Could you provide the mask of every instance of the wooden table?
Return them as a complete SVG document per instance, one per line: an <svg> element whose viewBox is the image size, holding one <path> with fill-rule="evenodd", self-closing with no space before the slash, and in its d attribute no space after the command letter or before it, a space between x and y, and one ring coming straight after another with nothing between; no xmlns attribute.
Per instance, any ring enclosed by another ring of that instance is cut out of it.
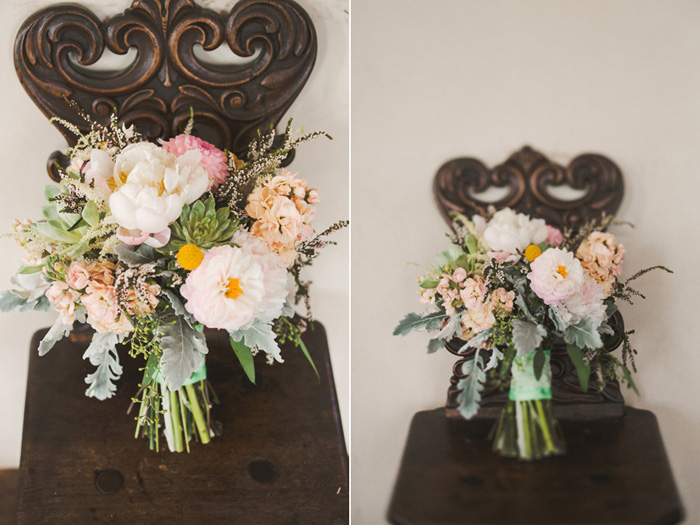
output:
<svg viewBox="0 0 700 525"><path fill-rule="evenodd" d="M40 359L36 349L45 331L37 332L32 340L17 502L18 523L144 523L339 524L348 522L347 452L345 448L324 328L319 323L304 338L321 376L320 383L302 353L289 345L282 346L285 363L267 366L261 356L257 358L257 386L248 382L226 339L209 339L208 373L222 404L212 414L223 424L223 434L205 446L195 443L191 454L149 451L147 441L134 438L134 419L125 412L142 376L138 364L121 348L120 355L124 371L116 396L104 402L85 397L84 376L94 368L81 358L87 344L65 340Z"/></svg>
<svg viewBox="0 0 700 525"><path fill-rule="evenodd" d="M413 420L388 515L390 522L401 525L418 524L526 523L536 524L575 523L674 524L683 519L683 510L663 445L656 419L651 412L627 407L623 417L591 420L561 421L568 449L566 455L530 462L501 457L491 452L491 442L487 437L494 423L494 419L456 420L445 418L445 408L416 413Z"/></svg>

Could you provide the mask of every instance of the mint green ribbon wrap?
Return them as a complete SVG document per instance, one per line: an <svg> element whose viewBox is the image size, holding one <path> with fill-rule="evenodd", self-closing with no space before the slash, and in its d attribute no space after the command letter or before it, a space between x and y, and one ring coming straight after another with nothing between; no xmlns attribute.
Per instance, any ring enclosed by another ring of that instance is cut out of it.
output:
<svg viewBox="0 0 700 525"><path fill-rule="evenodd" d="M519 355L514 358L511 370L512 376L509 395L509 399L513 401L520 401L543 400L552 399L551 384L550 351L544 351L544 363L541 375L539 380L535 377L534 366L534 360L537 350L531 352L523 355Z"/></svg>
<svg viewBox="0 0 700 525"><path fill-rule="evenodd" d="M182 386L191 385L207 378L206 365L202 365L201 367L194 372L190 378L185 381ZM153 379L163 386L167 386L166 382L161 374L160 369L157 369Z"/></svg>

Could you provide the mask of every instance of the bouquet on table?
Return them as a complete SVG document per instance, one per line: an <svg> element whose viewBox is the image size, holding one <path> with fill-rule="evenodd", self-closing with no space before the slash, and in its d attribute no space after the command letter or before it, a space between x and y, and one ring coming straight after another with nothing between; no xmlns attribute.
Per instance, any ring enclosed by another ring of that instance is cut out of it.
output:
<svg viewBox="0 0 700 525"><path fill-rule="evenodd" d="M78 323L86 323L96 331L83 357L98 368L86 377L87 395L102 400L113 396L122 370L117 344L126 343L129 355L143 363L144 377L134 401L139 406L135 433L149 439L150 448L158 450L161 429L171 451L189 451L192 439L208 444L213 434L209 410L215 393L206 379L205 357L208 351L203 328L227 330L233 350L250 380L255 382L254 356L262 350L270 363L283 361L278 343L291 341L312 361L301 337L308 323L296 315L291 305L303 299L309 316L309 282L301 280L300 273L330 241L325 237L348 224L342 220L315 236L312 223L320 195L302 179L279 166L294 147L326 133L294 133L289 121L280 147L273 147L275 131L260 135L250 144L246 162L192 135L193 117L182 135L155 144L111 117L109 125L100 125L78 110L91 127L86 135L67 121L54 119L78 135L77 144L68 150L71 165L60 170L60 184L46 187L42 221L16 221L12 236L24 248L23 265L13 279L14 288L0 297L0 310L53 308L61 314L39 345L39 355L45 354Z"/></svg>
<svg viewBox="0 0 700 525"><path fill-rule="evenodd" d="M625 250L606 229L613 218L605 217L591 221L576 230L562 230L508 208L468 218L458 214L454 216L452 247L438 256L438 264L419 278L421 301L428 306L424 314L409 313L396 327L394 335L405 335L414 330L434 332L427 349L432 353L450 341L458 341L459 352L474 351L474 358L461 365L464 378L459 381L459 412L469 420L479 409L483 387L488 377L509 386L509 398L495 427L493 449L500 454L530 460L564 452L565 448L559 425L552 415L550 353L555 342L564 342L583 391L588 391L590 377L595 378L591 386L602 390L608 381L620 380L635 389L630 372L636 352L631 345L628 333L611 321L619 300L631 303L634 296L644 296L628 284L647 272L660 266L644 269L625 281L620 280ZM602 345L605 335L616 335L623 341L622 360L616 357Z"/></svg>

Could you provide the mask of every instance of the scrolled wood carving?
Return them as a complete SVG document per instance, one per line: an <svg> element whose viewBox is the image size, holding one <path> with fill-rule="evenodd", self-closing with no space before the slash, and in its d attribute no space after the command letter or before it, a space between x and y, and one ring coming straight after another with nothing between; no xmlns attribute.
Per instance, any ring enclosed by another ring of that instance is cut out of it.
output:
<svg viewBox="0 0 700 525"><path fill-rule="evenodd" d="M526 146L513 154L503 163L491 169L475 158L461 158L449 161L438 170L434 182L434 192L441 214L451 224L449 214L454 211L463 213L469 216L493 204L497 209L509 207L542 219L557 227L576 226L603 213L615 214L622 199L624 190L622 175L616 164L606 157L596 154L585 154L575 157L566 168L553 162L532 148ZM581 197L571 200L562 200L552 195L549 189L553 187L567 186L585 192ZM476 195L490 188L507 188L507 194L496 202L480 201Z"/></svg>
<svg viewBox="0 0 700 525"><path fill-rule="evenodd" d="M74 99L98 121L104 121L115 107L122 121L135 127L149 138L167 138L182 131L193 108L197 135L223 148L242 154L258 128L276 125L304 86L314 66L317 49L315 29L307 13L292 0L243 0L235 4L227 17L200 7L192 0L136 0L124 13L102 22L88 9L75 5L56 5L35 13L24 22L16 37L14 57L17 74L27 93L47 117L57 116L82 126L63 97ZM194 51L196 44L209 51L226 44L237 56L251 58L243 65L210 65L197 58ZM109 50L118 55L125 55L132 48L136 49L136 59L123 70L106 73L89 69ZM58 127L70 145L75 143L74 135Z"/></svg>

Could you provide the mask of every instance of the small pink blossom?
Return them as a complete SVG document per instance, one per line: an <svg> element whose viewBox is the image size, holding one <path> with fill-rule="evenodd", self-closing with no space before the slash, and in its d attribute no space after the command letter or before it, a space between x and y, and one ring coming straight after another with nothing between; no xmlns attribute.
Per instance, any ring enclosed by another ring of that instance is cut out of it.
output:
<svg viewBox="0 0 700 525"><path fill-rule="evenodd" d="M72 288L76 290L82 290L86 288L88 284L90 276L90 273L86 264L81 261L72 261L66 273L66 283Z"/></svg>
<svg viewBox="0 0 700 525"><path fill-rule="evenodd" d="M507 291L503 288L497 288L491 292L490 296L489 296L492 308L497 312L504 313L511 313L514 305L515 293L514 291Z"/></svg>
<svg viewBox="0 0 700 525"><path fill-rule="evenodd" d="M458 283L459 283L465 280L467 276L467 273L465 269L461 267L459 267L453 272L452 276L452 280Z"/></svg>
<svg viewBox="0 0 700 525"><path fill-rule="evenodd" d="M56 311L58 311L64 324L69 325L73 323L75 319L76 301L80 298L80 294L72 289L65 283L61 281L54 281L45 293L46 296Z"/></svg>
<svg viewBox="0 0 700 525"><path fill-rule="evenodd" d="M585 271L602 287L606 297L610 295L616 278L622 273L622 265L625 255L625 250L623 245L616 243L614 235L602 232L592 232L581 244L577 250L576 255Z"/></svg>
<svg viewBox="0 0 700 525"><path fill-rule="evenodd" d="M87 321L98 333L108 333L125 334L131 332L133 328L127 315L121 311L118 305L115 290L113 286L107 286L103 288L95 288L89 293L82 296L81 301L87 312Z"/></svg>
<svg viewBox="0 0 700 525"><path fill-rule="evenodd" d="M162 147L166 151L179 157L188 151L195 150L201 152L201 159L200 164L206 169L210 182L208 191L225 181L228 175L228 165L225 154L215 146L195 136L181 134L172 138L166 142L162 142Z"/></svg>
<svg viewBox="0 0 700 525"><path fill-rule="evenodd" d="M548 225L546 225L548 232L548 236L544 242L552 247L557 247L564 241L563 234L558 228Z"/></svg>
<svg viewBox="0 0 700 525"><path fill-rule="evenodd" d="M480 276L474 276L476 277L466 279L463 284L463 288L460 293L462 301L467 309L479 310L483 308L487 292L483 278Z"/></svg>

